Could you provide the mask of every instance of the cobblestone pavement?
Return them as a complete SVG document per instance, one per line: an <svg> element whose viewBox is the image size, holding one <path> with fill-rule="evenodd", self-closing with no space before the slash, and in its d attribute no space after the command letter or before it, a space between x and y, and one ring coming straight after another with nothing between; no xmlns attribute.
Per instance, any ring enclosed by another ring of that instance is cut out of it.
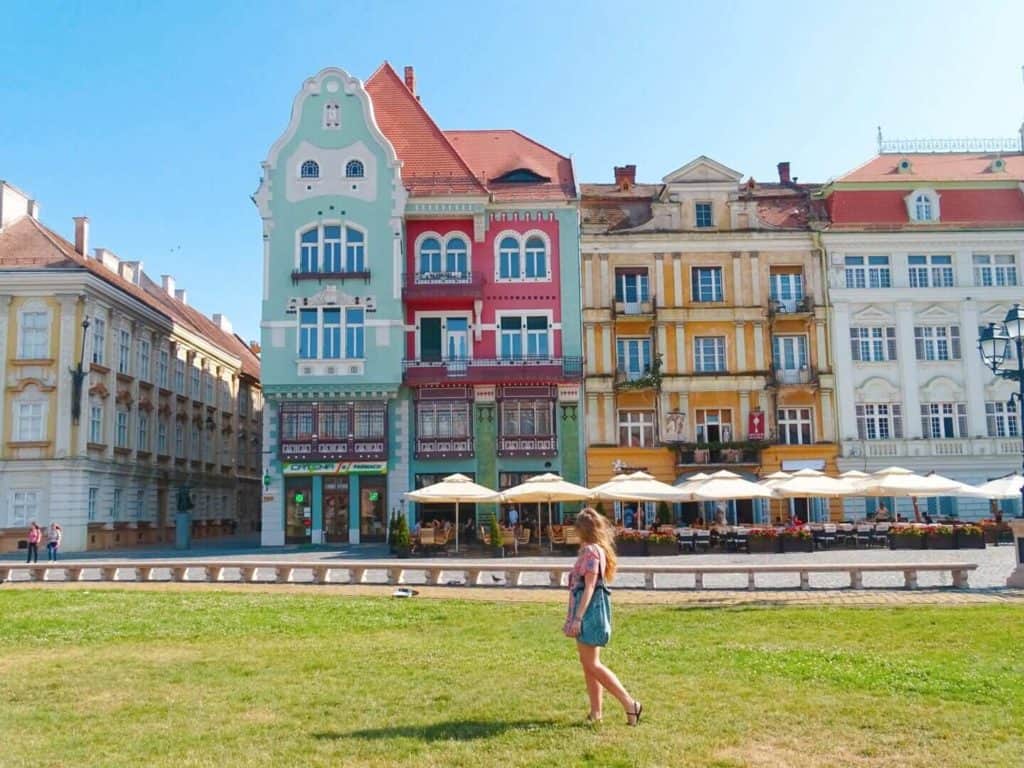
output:
<svg viewBox="0 0 1024 768"><path fill-rule="evenodd" d="M709 554L646 558L622 558L622 564L764 564L968 562L979 566L968 578L972 590L1004 589L1007 578L1014 568L1014 552L1011 546L990 546L984 549L928 551L875 549L869 550L836 550L812 553L753 555L741 554ZM267 548L197 548L191 551L151 550L112 554L98 553L69 556L65 560L98 565L144 559L186 559L198 561L302 561L319 562L386 559L387 548L379 544L329 549ZM473 564L496 564L495 558L450 556L440 558L413 558L394 561L411 571L418 565L452 565L451 581L459 580L458 568ZM746 575L704 575L705 590L742 590L747 597L757 593L746 592ZM864 573L865 590L903 588L903 576L900 572ZM770 590L796 589L800 576L794 574L762 574L757 577L758 588ZM848 586L848 576L843 573L811 574L812 591L838 590ZM508 557L510 563L569 565L572 561L572 556L527 554ZM920 588L952 587L950 573L922 573L918 576ZM688 575L658 577L657 586L666 589L687 589L693 587L693 577ZM642 576L623 573L615 582L619 590L642 586ZM546 576L537 573L526 584L543 584ZM419 576L410 572L408 581L415 583ZM19 557L3 556L5 562L18 561Z"/></svg>

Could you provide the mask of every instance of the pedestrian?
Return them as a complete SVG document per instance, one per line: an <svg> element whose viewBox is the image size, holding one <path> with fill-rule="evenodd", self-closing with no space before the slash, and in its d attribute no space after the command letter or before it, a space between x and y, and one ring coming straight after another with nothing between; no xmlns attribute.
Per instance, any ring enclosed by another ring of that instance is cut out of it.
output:
<svg viewBox="0 0 1024 768"><path fill-rule="evenodd" d="M581 544L578 557L570 573L569 581L570 597L567 619L563 629L565 636L576 638L578 655L584 673L590 708L587 720L591 722L601 721L603 713L603 690L608 690L620 703L627 717L627 723L632 726L638 725L643 711L642 704L630 695L613 672L600 661L600 648L608 643L611 633L611 611L610 592L606 585L614 578L617 562L614 547L614 533L608 522L594 508L586 507L575 517L575 525Z"/></svg>
<svg viewBox="0 0 1024 768"><path fill-rule="evenodd" d="M62 540L62 528L57 522L51 522L47 531L47 542L48 560L56 562L57 558L57 553Z"/></svg>
<svg viewBox="0 0 1024 768"><path fill-rule="evenodd" d="M517 510L514 506L509 508L507 514L507 518L508 526L513 529L517 527L519 520L519 515Z"/></svg>
<svg viewBox="0 0 1024 768"><path fill-rule="evenodd" d="M38 562L38 546L42 536L42 530L34 520L29 529L27 544L27 563Z"/></svg>

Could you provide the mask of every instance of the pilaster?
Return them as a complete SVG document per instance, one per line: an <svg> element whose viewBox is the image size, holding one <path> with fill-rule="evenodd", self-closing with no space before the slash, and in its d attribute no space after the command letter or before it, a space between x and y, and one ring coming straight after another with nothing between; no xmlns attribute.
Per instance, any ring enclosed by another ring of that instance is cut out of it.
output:
<svg viewBox="0 0 1024 768"><path fill-rule="evenodd" d="M6 393L7 382L6 377L7 344L10 307L13 297L7 294L0 294L0 399L0 437L0 457L6 456L6 446L3 441L6 414L8 409L10 400Z"/></svg>
<svg viewBox="0 0 1024 768"><path fill-rule="evenodd" d="M739 372L749 370L749 366L746 357L745 334L745 323L738 320L735 324L735 356L736 364L735 371Z"/></svg>
<svg viewBox="0 0 1024 768"><path fill-rule="evenodd" d="M683 282L683 267L681 254L673 254L673 274L674 294L672 306L677 307L682 307L684 303Z"/></svg>
<svg viewBox="0 0 1024 768"><path fill-rule="evenodd" d="M967 402L968 430L969 436L988 435L983 381L984 371L980 356L973 348L973 341L976 337L979 326L977 302L972 299L968 299L960 303L961 321L960 325L961 343L961 352L966 369L965 387Z"/></svg>
<svg viewBox="0 0 1024 768"><path fill-rule="evenodd" d="M905 437L909 439L918 439L922 438L920 412L920 383L918 378L914 339L913 305L909 302L896 303L897 319L897 337L901 386L903 397L903 424Z"/></svg>
<svg viewBox="0 0 1024 768"><path fill-rule="evenodd" d="M683 374L687 372L688 368L685 345L685 326L681 323L675 323L675 330L676 362L676 369L673 373Z"/></svg>
<svg viewBox="0 0 1024 768"><path fill-rule="evenodd" d="M71 431L72 427L71 410L73 383L70 372L77 362L74 355L76 336L76 307L78 303L78 296L60 293L57 297L60 308L60 325L56 377L57 382L56 403L56 419L55 458L66 458L71 451ZM80 418L80 426L87 423L88 410L83 392L82 401L82 416L87 418ZM83 390L87 388L83 381Z"/></svg>
<svg viewBox="0 0 1024 768"><path fill-rule="evenodd" d="M754 335L754 343L755 369L759 371L767 370L765 358L765 324L758 322L753 323Z"/></svg>
<svg viewBox="0 0 1024 768"><path fill-rule="evenodd" d="M750 392L742 389L739 393L740 416L740 420L736 434L743 437L740 439L747 439L748 435L747 433L749 421L750 405Z"/></svg>
<svg viewBox="0 0 1024 768"><path fill-rule="evenodd" d="M855 399L853 372L853 363L849 354L837 354L834 361L836 386L837 408L839 416L839 439L852 439L857 437ZM832 330L835 349L843 349L842 344L849 345L850 331L849 305L844 302L833 304L833 321Z"/></svg>

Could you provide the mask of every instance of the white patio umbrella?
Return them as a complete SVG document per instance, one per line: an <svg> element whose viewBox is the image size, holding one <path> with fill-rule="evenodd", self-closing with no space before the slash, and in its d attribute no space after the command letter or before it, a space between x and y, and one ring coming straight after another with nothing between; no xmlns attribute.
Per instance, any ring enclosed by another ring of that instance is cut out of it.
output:
<svg viewBox="0 0 1024 768"><path fill-rule="evenodd" d="M754 482L745 479L734 473L727 470L721 470L714 473L707 479L694 486L691 492L695 500L704 501L734 500L741 499L772 498L774 494L772 490Z"/></svg>
<svg viewBox="0 0 1024 768"><path fill-rule="evenodd" d="M652 476L646 473L638 471L631 474L621 474L602 484L591 489L596 499L619 501L662 501L671 502L687 500L685 494L681 493L679 488L657 480Z"/></svg>
<svg viewBox="0 0 1024 768"><path fill-rule="evenodd" d="M788 479L775 484L772 489L776 495L786 498L825 497L832 497L848 495L852 492L848 486L837 478L831 477L817 470L806 468L797 471Z"/></svg>
<svg viewBox="0 0 1024 768"><path fill-rule="evenodd" d="M710 479L710 475L703 472L698 472L678 483L674 486L679 492L687 494L688 498L687 500L692 499L692 490L703 481Z"/></svg>
<svg viewBox="0 0 1024 768"><path fill-rule="evenodd" d="M860 484L865 480L870 477L869 473L857 470L850 470L840 474L837 479L849 489L848 495L856 495L855 491L858 489Z"/></svg>
<svg viewBox="0 0 1024 768"><path fill-rule="evenodd" d="M873 474L856 484L850 495L874 497L911 497L916 521L920 519L919 509L917 499L921 497L952 496L984 496L977 488L937 474L920 475L902 467L888 467Z"/></svg>
<svg viewBox="0 0 1024 768"><path fill-rule="evenodd" d="M988 499L1016 499L1021 497L1021 489L1024 484L1024 475L1015 473L989 481L977 487L978 491L984 493Z"/></svg>
<svg viewBox="0 0 1024 768"><path fill-rule="evenodd" d="M758 480L757 483L762 486L769 489L774 489L778 484L791 478L793 474L783 471L776 471Z"/></svg>
<svg viewBox="0 0 1024 768"><path fill-rule="evenodd" d="M455 552L459 552L459 503L496 502L500 500L500 493L475 483L466 476L457 473L445 477L442 481L408 493L404 494L407 499L421 503L455 503L455 525L456 540Z"/></svg>
<svg viewBox="0 0 1024 768"><path fill-rule="evenodd" d="M549 530L552 524L551 506L553 502L572 501L584 501L594 498L594 494L590 489L568 482L558 475L553 473L545 473L527 479L525 482L501 492L501 502L506 503L510 502L529 503L542 503L546 502L548 506ZM541 538L540 531L538 531L538 542ZM549 538L549 546L553 547Z"/></svg>

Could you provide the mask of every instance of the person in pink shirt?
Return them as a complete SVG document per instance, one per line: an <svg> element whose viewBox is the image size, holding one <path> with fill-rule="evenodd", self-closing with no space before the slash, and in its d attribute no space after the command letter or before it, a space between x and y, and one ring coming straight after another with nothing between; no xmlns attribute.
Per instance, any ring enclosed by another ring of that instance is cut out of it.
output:
<svg viewBox="0 0 1024 768"><path fill-rule="evenodd" d="M35 521L33 521L28 532L27 547L27 563L38 562L38 546L42 537L42 530Z"/></svg>

